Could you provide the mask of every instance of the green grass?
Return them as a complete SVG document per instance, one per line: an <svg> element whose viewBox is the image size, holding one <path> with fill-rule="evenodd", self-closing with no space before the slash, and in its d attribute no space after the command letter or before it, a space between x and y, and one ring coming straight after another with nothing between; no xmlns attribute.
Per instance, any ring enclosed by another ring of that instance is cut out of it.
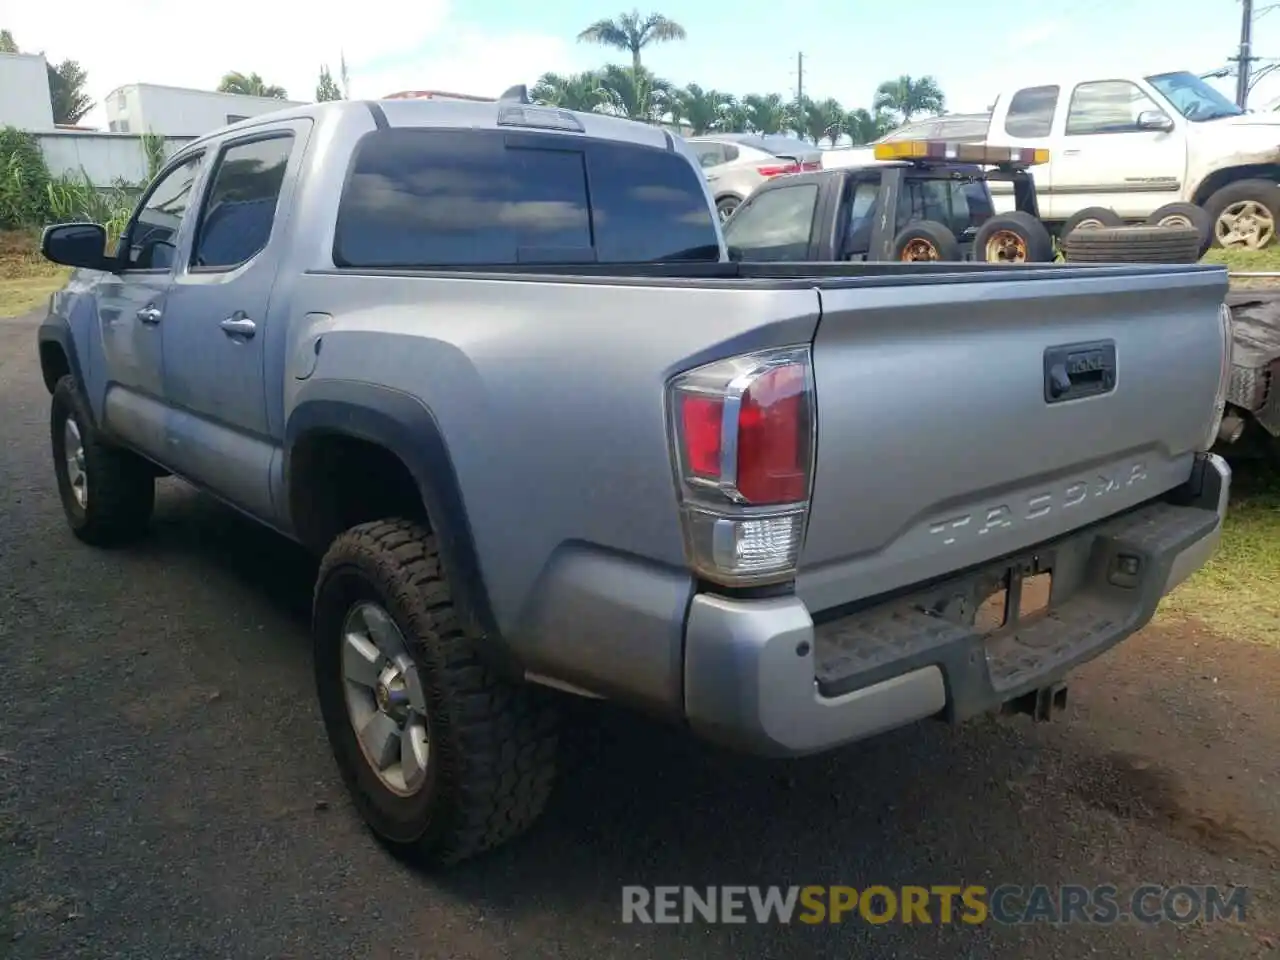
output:
<svg viewBox="0 0 1280 960"><path fill-rule="evenodd" d="M1265 272L1270 271L1280 272L1280 245L1274 244L1261 251L1211 249L1202 260L1203 263L1223 264L1233 271ZM1280 286L1280 279L1256 278L1240 278L1232 280L1232 286L1246 288Z"/></svg>
<svg viewBox="0 0 1280 960"><path fill-rule="evenodd" d="M1224 526L1221 545L1211 561L1170 595L1162 605L1159 616L1198 620L1223 637L1280 645L1280 473L1257 462L1242 462L1235 465L1232 502Z"/></svg>

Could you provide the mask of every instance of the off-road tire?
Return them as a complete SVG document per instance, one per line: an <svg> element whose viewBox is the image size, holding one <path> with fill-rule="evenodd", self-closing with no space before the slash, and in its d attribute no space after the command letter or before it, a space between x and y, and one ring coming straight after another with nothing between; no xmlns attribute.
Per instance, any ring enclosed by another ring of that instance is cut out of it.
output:
<svg viewBox="0 0 1280 960"><path fill-rule="evenodd" d="M927 261L954 262L964 259L956 235L943 223L930 220L921 220L909 224L895 236L892 247L891 259L895 261L916 262ZM928 258L909 256L909 251L926 246L933 251L934 256Z"/></svg>
<svg viewBox="0 0 1280 960"><path fill-rule="evenodd" d="M1115 228L1102 228L1077 231L1066 238L1063 247L1066 261L1078 263L1128 263L1189 264L1199 261L1201 237L1197 229L1190 227L1162 227L1146 225Z"/></svg>
<svg viewBox="0 0 1280 960"><path fill-rule="evenodd" d="M1092 224L1084 229L1112 228L1124 226L1125 222L1113 209L1095 206L1082 209L1069 217L1063 224L1058 233L1059 244L1063 242L1071 233L1083 224Z"/></svg>
<svg viewBox="0 0 1280 960"><path fill-rule="evenodd" d="M1052 262L1056 256L1052 237L1046 227L1031 214L1019 210L995 216L986 221L978 231L973 242L974 259L989 262ZM1004 234L1016 239L1024 256L1021 261L992 260L988 255L991 241Z"/></svg>
<svg viewBox="0 0 1280 960"><path fill-rule="evenodd" d="M69 526L76 537L87 544L103 547L114 546L135 540L146 533L154 507L155 495L155 471L150 463L132 452L109 443L98 432L88 405L73 376L68 374L58 380L51 398L50 439L59 497ZM72 418L79 432L84 453L84 468L88 493L86 505L82 508L73 494L65 447L65 423Z"/></svg>
<svg viewBox="0 0 1280 960"><path fill-rule="evenodd" d="M416 522L394 518L360 524L337 536L321 562L313 603L316 682L321 710L333 753L355 806L377 837L395 853L419 863L443 866L454 864L510 841L527 830L539 818L551 793L556 770L557 714L550 693L500 678L478 658L473 641L464 634L452 604L450 588L440 562L436 538ZM341 663L344 621L349 610L361 601L374 601L390 614L404 638L424 689L430 732L430 751L425 784L413 797L398 796L385 787L364 757L347 711Z"/></svg>

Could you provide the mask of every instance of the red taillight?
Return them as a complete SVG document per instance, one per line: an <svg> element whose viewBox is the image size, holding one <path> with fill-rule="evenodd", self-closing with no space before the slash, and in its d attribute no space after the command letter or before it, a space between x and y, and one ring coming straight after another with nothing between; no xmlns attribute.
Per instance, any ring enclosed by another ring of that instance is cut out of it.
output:
<svg viewBox="0 0 1280 960"><path fill-rule="evenodd" d="M820 161L814 161L812 162L806 162L801 164L801 171L805 172L809 172L821 170L822 166Z"/></svg>
<svg viewBox="0 0 1280 960"><path fill-rule="evenodd" d="M786 165L776 165L762 166L757 168L757 172L762 176L767 177L773 177L786 174L793 174L800 171L799 165L795 164L788 164Z"/></svg>
<svg viewBox="0 0 1280 960"><path fill-rule="evenodd" d="M680 374L669 383L672 437L678 472L682 522L690 566L700 575L727 586L779 581L794 577L806 528L814 452L815 409L809 347L801 345L728 358Z"/></svg>
<svg viewBox="0 0 1280 960"><path fill-rule="evenodd" d="M742 397L737 426L737 490L748 503L759 505L793 503L805 499L808 487L809 436L805 369L797 364L789 364L768 371L753 381Z"/></svg>
<svg viewBox="0 0 1280 960"><path fill-rule="evenodd" d="M681 399L681 414L686 461L693 475L702 479L719 480L721 473L721 452L723 400L719 398L685 394Z"/></svg>

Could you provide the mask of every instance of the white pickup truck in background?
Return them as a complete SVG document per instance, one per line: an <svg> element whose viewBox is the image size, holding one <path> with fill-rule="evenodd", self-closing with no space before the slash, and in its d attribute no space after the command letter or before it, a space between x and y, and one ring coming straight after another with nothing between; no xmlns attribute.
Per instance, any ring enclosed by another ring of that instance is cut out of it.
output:
<svg viewBox="0 0 1280 960"><path fill-rule="evenodd" d="M1049 148L1050 162L1033 168L1042 219L1060 235L1083 220L1099 220L1107 209L1124 222L1142 222L1170 203L1191 203L1203 209L1212 223L1213 245L1258 249L1274 243L1280 211L1280 113L1244 113L1230 99L1191 72L1182 71L1148 75L1118 73L1106 76L1045 78L1002 91L993 107L987 144ZM992 186L997 213L1013 209L1013 197L1004 184Z"/></svg>

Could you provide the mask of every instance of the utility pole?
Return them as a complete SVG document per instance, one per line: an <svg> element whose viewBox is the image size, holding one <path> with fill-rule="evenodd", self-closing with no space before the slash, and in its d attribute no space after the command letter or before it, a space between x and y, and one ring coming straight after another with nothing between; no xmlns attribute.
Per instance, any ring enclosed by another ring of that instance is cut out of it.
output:
<svg viewBox="0 0 1280 960"><path fill-rule="evenodd" d="M1242 0L1242 18L1239 53L1237 59L1237 83L1236 102L1241 109L1245 109L1249 92L1250 69L1253 58L1251 52L1251 41L1252 25L1254 14L1252 0Z"/></svg>
<svg viewBox="0 0 1280 960"><path fill-rule="evenodd" d="M798 52L797 57L797 101L802 101L804 96L803 87L803 52Z"/></svg>

